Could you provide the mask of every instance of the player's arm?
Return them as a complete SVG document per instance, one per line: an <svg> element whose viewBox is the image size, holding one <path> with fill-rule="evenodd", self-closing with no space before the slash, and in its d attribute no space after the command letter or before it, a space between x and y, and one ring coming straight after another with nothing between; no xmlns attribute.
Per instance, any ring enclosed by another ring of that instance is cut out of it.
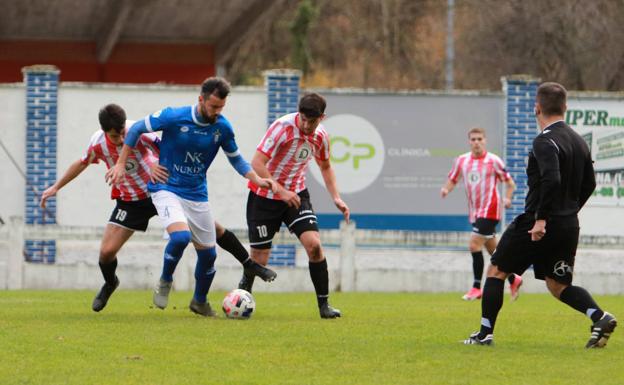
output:
<svg viewBox="0 0 624 385"><path fill-rule="evenodd" d="M226 155L229 162L234 169L241 175L259 187L271 189L275 192L273 182L270 177L268 178L261 177L254 171L249 163L243 157L240 152L235 140L235 136L232 128L228 125L228 130L225 135L224 141L221 145L222 149Z"/></svg>
<svg viewBox="0 0 624 385"><path fill-rule="evenodd" d="M346 222L348 223L350 218L350 209L346 204L341 198L337 186L335 173L329 159L323 160L315 158L317 163L319 167L325 183L326 188L333 200L337 208L342 212Z"/></svg>
<svg viewBox="0 0 624 385"><path fill-rule="evenodd" d="M456 181L453 180L449 178L443 187L441 188L440 193L442 198L444 198L454 189L456 185Z"/></svg>
<svg viewBox="0 0 624 385"><path fill-rule="evenodd" d="M505 208L510 208L511 206L513 194L516 188L516 185L513 179L514 178L509 177L505 182L505 187L506 185L505 191L504 204Z"/></svg>
<svg viewBox="0 0 624 385"><path fill-rule="evenodd" d="M300 207L300 197L295 192L287 190L279 183L273 179L266 165L270 159L267 155L260 151L256 151L252 160L251 165L253 169L260 177L272 180L274 194L278 194L282 200L288 204L289 206Z"/></svg>
<svg viewBox="0 0 624 385"><path fill-rule="evenodd" d="M581 186L581 190L579 196L579 210L583 207L589 198L592 194L596 187L595 173L593 165L593 161L588 157L585 163L583 173L583 178Z"/></svg>
<svg viewBox="0 0 624 385"><path fill-rule="evenodd" d="M61 178L55 182L52 186L48 187L42 194L40 202L40 206L45 209L47 199L53 196L63 187L70 182L85 170L89 166L90 162L84 162L80 158L70 165Z"/></svg>
<svg viewBox="0 0 624 385"><path fill-rule="evenodd" d="M556 196L561 184L560 169L558 154L558 149L554 143L549 139L539 136L533 141L533 153L537 161L540 172L540 196L535 216L536 221L533 227L529 232L533 241L539 241L545 235L546 229L546 224L551 211Z"/></svg>

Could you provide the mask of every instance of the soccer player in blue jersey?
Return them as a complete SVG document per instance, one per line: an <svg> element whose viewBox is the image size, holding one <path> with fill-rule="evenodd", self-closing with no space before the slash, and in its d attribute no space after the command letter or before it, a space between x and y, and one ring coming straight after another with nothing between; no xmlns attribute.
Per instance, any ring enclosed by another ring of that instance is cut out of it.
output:
<svg viewBox="0 0 624 385"><path fill-rule="evenodd" d="M126 136L122 151L116 164L107 174L107 180L115 184L124 176L126 159L133 150L141 134L156 131L162 131L159 163L167 169L169 176L166 183L149 183L148 188L157 211L170 237L164 251L164 262L161 276L154 293L153 302L160 309L166 308L175 269L188 243L192 241L198 256L195 271L195 291L189 307L191 311L204 316L216 316L206 298L215 274L214 264L216 257L215 236L215 225L208 200L206 172L221 147L238 173L254 183L266 188L274 188L272 181L258 176L247 161L240 155L232 127L228 120L220 114L230 90L229 82L221 78L211 77L203 82L197 105L176 108L169 107L154 113L135 123ZM276 274L250 260L244 264L246 273L249 269L266 281L272 281Z"/></svg>

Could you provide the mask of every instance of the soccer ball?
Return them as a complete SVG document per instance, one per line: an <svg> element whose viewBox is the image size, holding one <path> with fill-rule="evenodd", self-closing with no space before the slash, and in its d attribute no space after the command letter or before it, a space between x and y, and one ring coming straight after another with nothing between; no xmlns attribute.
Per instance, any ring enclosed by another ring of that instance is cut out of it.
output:
<svg viewBox="0 0 624 385"><path fill-rule="evenodd" d="M255 301L251 293L241 289L235 289L228 293L225 297L222 303L222 308L226 316L226 317L236 319L249 319L255 310Z"/></svg>

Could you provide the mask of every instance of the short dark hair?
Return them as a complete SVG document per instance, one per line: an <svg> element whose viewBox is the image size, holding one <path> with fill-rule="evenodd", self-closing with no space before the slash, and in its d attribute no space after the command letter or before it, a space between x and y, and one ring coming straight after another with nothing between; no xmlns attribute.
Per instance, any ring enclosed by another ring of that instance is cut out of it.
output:
<svg viewBox="0 0 624 385"><path fill-rule="evenodd" d="M221 99L225 99L230 92L231 87L228 81L223 78L219 77L209 77L202 83L201 90L201 94L204 98L208 98L209 96L214 95Z"/></svg>
<svg viewBox="0 0 624 385"><path fill-rule="evenodd" d="M123 108L116 104L111 103L103 107L99 112L99 122L103 131L106 132L113 130L119 133L123 132L125 127L126 119L126 114Z"/></svg>
<svg viewBox="0 0 624 385"><path fill-rule="evenodd" d="M302 114L309 118L315 118L319 117L324 114L326 106L326 100L320 95L316 93L309 93L300 98L298 107L298 111Z"/></svg>
<svg viewBox="0 0 624 385"><path fill-rule="evenodd" d="M538 87L537 92L536 100L541 109L542 113L546 116L563 115L566 109L567 90L560 84L553 82L545 82Z"/></svg>

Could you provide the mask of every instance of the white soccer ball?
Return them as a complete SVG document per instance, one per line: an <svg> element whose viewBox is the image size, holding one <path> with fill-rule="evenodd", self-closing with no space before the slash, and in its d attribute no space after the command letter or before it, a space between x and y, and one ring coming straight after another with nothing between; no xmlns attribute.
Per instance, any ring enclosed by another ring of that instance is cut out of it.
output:
<svg viewBox="0 0 624 385"><path fill-rule="evenodd" d="M226 316L226 317L236 319L249 319L255 310L255 300L251 293L241 289L235 289L228 293L225 297L222 303L222 308Z"/></svg>

